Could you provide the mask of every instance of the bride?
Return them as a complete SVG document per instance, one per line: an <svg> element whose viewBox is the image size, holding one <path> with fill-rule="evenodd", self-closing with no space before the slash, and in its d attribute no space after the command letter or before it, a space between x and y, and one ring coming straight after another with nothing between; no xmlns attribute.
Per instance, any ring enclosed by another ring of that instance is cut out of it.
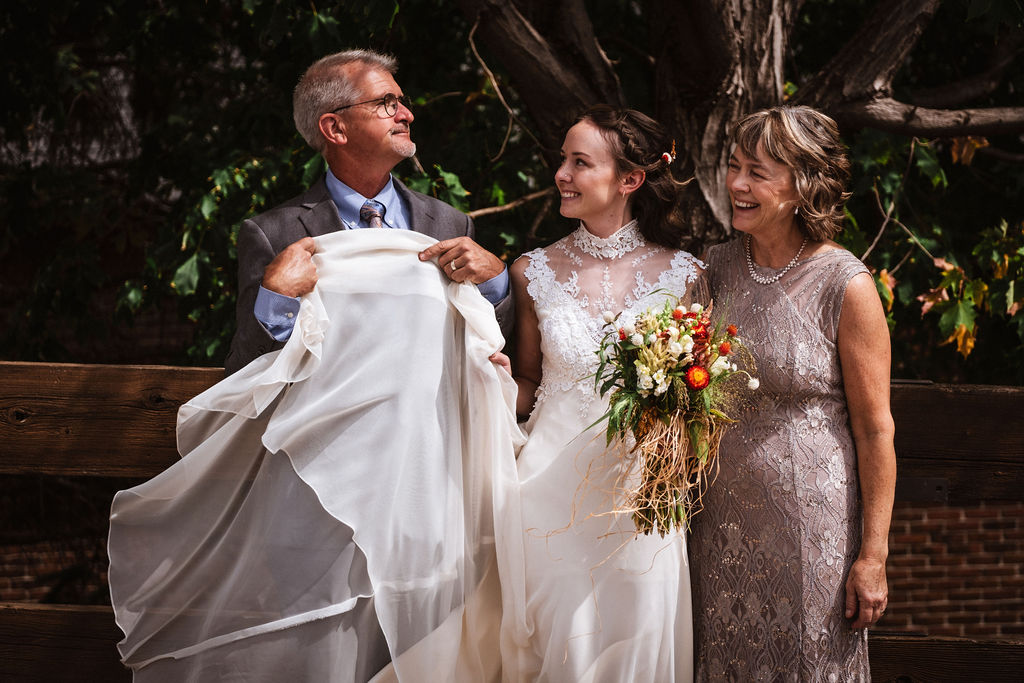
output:
<svg viewBox="0 0 1024 683"><path fill-rule="evenodd" d="M584 113L566 134L555 179L561 197L560 214L581 221L577 230L552 245L526 253L511 268L517 314L514 374L518 386L517 413L527 415L528 440L518 458L520 509L504 519L506 538L498 542L505 610L502 629L502 653L505 681L688 681L692 679L692 639L689 570L683 534L636 536L630 513L614 513L634 477L635 463L605 445L604 424L593 426L608 406L595 392L593 376L607 312L622 313L618 325L653 305L661 305L669 295L690 299L703 264L686 251L675 250L683 227L674 210L682 185L671 173L675 145L655 121L636 111L597 106Z"/></svg>

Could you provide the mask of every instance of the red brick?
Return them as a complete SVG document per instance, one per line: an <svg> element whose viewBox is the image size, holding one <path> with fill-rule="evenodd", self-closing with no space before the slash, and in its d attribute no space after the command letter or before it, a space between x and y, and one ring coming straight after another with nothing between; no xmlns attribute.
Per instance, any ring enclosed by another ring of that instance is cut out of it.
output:
<svg viewBox="0 0 1024 683"><path fill-rule="evenodd" d="M938 626L936 627L928 628L928 635L937 636L955 637L964 636L963 631L960 627Z"/></svg>
<svg viewBox="0 0 1024 683"><path fill-rule="evenodd" d="M993 636L998 634L1000 628L996 625L964 625L963 630L964 634L970 636Z"/></svg>
<svg viewBox="0 0 1024 683"><path fill-rule="evenodd" d="M947 615L940 613L925 613L912 615L912 620L915 625L921 625L932 626L947 624Z"/></svg>
<svg viewBox="0 0 1024 683"><path fill-rule="evenodd" d="M977 624L981 623L982 615L971 613L973 614L952 614L948 616L948 622L951 624Z"/></svg>
<svg viewBox="0 0 1024 683"><path fill-rule="evenodd" d="M934 519L945 520L957 520L961 519L965 511L958 508L945 507L941 508L933 508L926 511L926 519L930 520Z"/></svg>
<svg viewBox="0 0 1024 683"><path fill-rule="evenodd" d="M910 534L898 535L893 537L892 542L896 544L905 544L909 545L914 544L923 544L928 543L929 539L928 535L921 533L912 533Z"/></svg>
<svg viewBox="0 0 1024 683"><path fill-rule="evenodd" d="M888 562L888 564L899 567L919 567L924 566L927 560L924 556L916 555L908 555L896 556L890 555Z"/></svg>

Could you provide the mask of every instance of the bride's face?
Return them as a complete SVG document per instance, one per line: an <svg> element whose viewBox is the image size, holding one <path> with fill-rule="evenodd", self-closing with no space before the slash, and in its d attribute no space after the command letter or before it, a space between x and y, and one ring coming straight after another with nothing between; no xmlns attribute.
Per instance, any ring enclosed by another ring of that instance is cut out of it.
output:
<svg viewBox="0 0 1024 683"><path fill-rule="evenodd" d="M627 196L620 192L623 184L608 144L598 127L585 119L569 129L561 150L561 163L555 174L555 182L561 197L560 212L564 217L582 219L587 225L595 225L604 221L621 219Z"/></svg>

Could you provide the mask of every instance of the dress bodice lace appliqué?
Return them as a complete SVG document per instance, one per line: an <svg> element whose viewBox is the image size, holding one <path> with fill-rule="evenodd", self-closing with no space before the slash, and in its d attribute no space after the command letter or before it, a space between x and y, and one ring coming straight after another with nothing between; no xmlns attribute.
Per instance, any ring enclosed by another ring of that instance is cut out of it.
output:
<svg viewBox="0 0 1024 683"><path fill-rule="evenodd" d="M587 416L596 396L592 376L597 367L596 351L605 332L604 313L622 314L621 322L670 297L689 297L703 264L688 252L671 250L645 241L633 221L606 239L597 238L582 227L549 247L533 250L525 255L530 260L525 270L528 292L533 300L541 332L542 380L537 397L538 406L553 393L573 390L578 394L580 416Z"/></svg>

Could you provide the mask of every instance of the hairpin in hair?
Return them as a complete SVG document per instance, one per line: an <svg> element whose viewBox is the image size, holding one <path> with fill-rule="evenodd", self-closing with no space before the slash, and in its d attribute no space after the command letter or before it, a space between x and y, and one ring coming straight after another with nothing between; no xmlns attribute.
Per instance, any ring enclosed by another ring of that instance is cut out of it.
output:
<svg viewBox="0 0 1024 683"><path fill-rule="evenodd" d="M674 161L676 157L676 153L675 140L673 139L670 152L665 152L661 155L661 159L665 162L666 165L671 165Z"/></svg>

